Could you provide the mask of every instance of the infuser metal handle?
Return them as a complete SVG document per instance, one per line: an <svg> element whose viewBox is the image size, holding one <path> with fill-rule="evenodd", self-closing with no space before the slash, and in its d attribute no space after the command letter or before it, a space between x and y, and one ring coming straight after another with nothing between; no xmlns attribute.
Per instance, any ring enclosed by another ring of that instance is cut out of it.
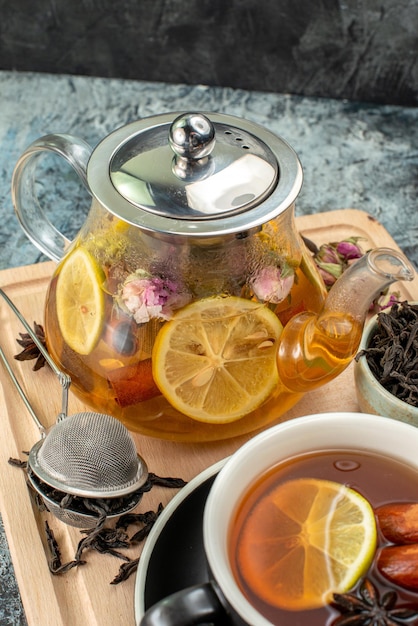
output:
<svg viewBox="0 0 418 626"><path fill-rule="evenodd" d="M48 352L42 343L23 316L4 291L0 287L0 294L5 301L12 310L24 327L54 373L57 377L62 388L62 408L57 418L57 423L68 416L68 392L71 382L70 376L60 370L51 358ZM40 431L41 435L44 437L46 432L45 428L39 420L8 362L4 352L0 346L0 356L18 392Z"/></svg>
<svg viewBox="0 0 418 626"><path fill-rule="evenodd" d="M45 428L39 420L35 412L16 377L8 361L4 352L0 346L0 356L17 390L27 409L31 415L43 437L44 437L46 432Z"/></svg>

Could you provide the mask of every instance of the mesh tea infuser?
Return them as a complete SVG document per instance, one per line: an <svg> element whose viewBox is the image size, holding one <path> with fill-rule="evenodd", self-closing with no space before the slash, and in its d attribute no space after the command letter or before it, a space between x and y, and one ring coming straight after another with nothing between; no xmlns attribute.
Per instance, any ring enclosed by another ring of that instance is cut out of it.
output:
<svg viewBox="0 0 418 626"><path fill-rule="evenodd" d="M62 387L62 408L54 425L47 430L40 422L8 362L4 353L0 347L0 356L12 380L41 434L41 439L30 449L27 466L29 482L51 512L60 520L70 525L84 528L96 526L99 516L99 511L109 507L109 518L118 516L135 508L142 497L141 489L149 478L146 462L137 453L134 441L127 428L111 415L92 412L82 412L67 416L68 406L68 392L71 382L70 377L57 368L42 343L5 292L0 287L0 294L19 319L57 377ZM107 499L113 506L108 507Z"/></svg>

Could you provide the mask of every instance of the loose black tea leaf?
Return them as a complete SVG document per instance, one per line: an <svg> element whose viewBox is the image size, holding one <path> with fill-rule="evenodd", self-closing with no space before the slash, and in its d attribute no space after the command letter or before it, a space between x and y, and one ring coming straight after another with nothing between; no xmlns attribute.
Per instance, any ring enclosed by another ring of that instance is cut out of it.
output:
<svg viewBox="0 0 418 626"><path fill-rule="evenodd" d="M114 548L129 548L129 538L127 533L123 529L119 528L103 528L99 536L98 537L101 542L106 545L109 545Z"/></svg>
<svg viewBox="0 0 418 626"><path fill-rule="evenodd" d="M60 508L65 509L70 507L74 497L72 494L67 494L61 499L60 504Z"/></svg>
<svg viewBox="0 0 418 626"><path fill-rule="evenodd" d="M55 537L47 521L45 523L45 529L47 538L48 546L50 550L51 556L51 560L50 564L53 569L59 568L62 564L61 559L61 555L58 544L55 539Z"/></svg>
<svg viewBox="0 0 418 626"><path fill-rule="evenodd" d="M160 503L156 512L150 511L144 514L143 519L144 527L137 532L131 537L131 543L136 543L141 542L147 537L162 511L164 506Z"/></svg>
<svg viewBox="0 0 418 626"><path fill-rule="evenodd" d="M150 472L147 479L146 483L140 488L143 493L150 491L153 486L158 486L168 488L176 489L184 487L188 483L181 478L169 477L161 477L155 474Z"/></svg>
<svg viewBox="0 0 418 626"><path fill-rule="evenodd" d="M101 542L100 537L98 537L94 543L89 546L99 553L104 554L108 554L117 558L124 561L128 562L132 559L120 552ZM129 548L129 543L128 546Z"/></svg>
<svg viewBox="0 0 418 626"><path fill-rule="evenodd" d="M19 459L11 458L9 458L8 461L9 464L24 469L28 468L27 467L27 461L23 461Z"/></svg>
<svg viewBox="0 0 418 626"><path fill-rule="evenodd" d="M139 558L131 561L127 563L122 564L120 568L117 576L112 580L110 584L115 585L120 583L128 579L137 569L139 562Z"/></svg>
<svg viewBox="0 0 418 626"><path fill-rule="evenodd" d="M130 544L128 536L122 529L103 528L94 538L90 543L89 547L92 548L98 552L104 554L109 554L125 561L130 561L130 558L117 550L115 548L129 548Z"/></svg>
<svg viewBox="0 0 418 626"><path fill-rule="evenodd" d="M48 562L49 568L52 574L56 575L65 573L77 566L85 564L85 561L79 560L75 560L62 564L61 555L58 544L55 538L54 534L47 521L45 523L45 528L48 546L50 551L51 557L50 561Z"/></svg>
<svg viewBox="0 0 418 626"><path fill-rule="evenodd" d="M148 477L152 485L175 489L184 487L188 483L180 478L165 477L161 477L151 472Z"/></svg>
<svg viewBox="0 0 418 626"><path fill-rule="evenodd" d="M128 513L121 516L116 523L116 528L120 528L126 530L130 525L139 524L147 525L155 521L157 516L162 512L163 508L162 504L160 502L157 512L152 511L148 511L144 513Z"/></svg>
<svg viewBox="0 0 418 626"><path fill-rule="evenodd" d="M87 532L87 536L80 540L76 551L75 558L77 560L79 560L83 551L89 548L94 546L96 539L98 535L101 531L106 521L107 514L102 508L102 512L95 527Z"/></svg>
<svg viewBox="0 0 418 626"><path fill-rule="evenodd" d="M150 533L155 522L155 519L154 521L147 524L141 529L131 537L131 543L139 543L145 540L146 538Z"/></svg>
<svg viewBox="0 0 418 626"><path fill-rule="evenodd" d="M115 540L115 531L111 529L106 529L103 527L107 517L102 517L96 527L90 531L84 531L88 535L79 542L75 557L78 560L81 556L82 552L89 548L101 553L108 553L128 561L129 559L114 549L123 547L128 548L130 543L125 540L123 542L121 539Z"/></svg>
<svg viewBox="0 0 418 626"><path fill-rule="evenodd" d="M418 407L418 305L413 305L405 301L393 304L390 310L379 313L377 317L378 327L367 348L358 353L356 361L363 355L366 359L371 371L380 384L393 395L412 406Z"/></svg>

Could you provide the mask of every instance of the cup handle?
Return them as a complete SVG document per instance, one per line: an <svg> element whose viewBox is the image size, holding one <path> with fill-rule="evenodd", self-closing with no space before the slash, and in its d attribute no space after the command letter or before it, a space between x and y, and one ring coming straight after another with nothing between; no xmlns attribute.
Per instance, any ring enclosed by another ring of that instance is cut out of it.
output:
<svg viewBox="0 0 418 626"><path fill-rule="evenodd" d="M79 176L84 185L90 193L87 177L87 166L92 150L90 146L82 140L70 135L60 134L50 134L40 138L31 144L20 157L14 169L11 189L14 208L23 230L29 239L45 254L54 261L59 261L62 257L70 242L62 233L57 230L45 215L37 197L35 185L36 179L36 168L39 157L48 152L57 154L65 158Z"/></svg>
<svg viewBox="0 0 418 626"><path fill-rule="evenodd" d="M214 588L214 584L208 582L181 590L171 595L152 606L144 615L141 620L139 626L194 626L200 624L212 623L219 626L230 624L226 610Z"/></svg>

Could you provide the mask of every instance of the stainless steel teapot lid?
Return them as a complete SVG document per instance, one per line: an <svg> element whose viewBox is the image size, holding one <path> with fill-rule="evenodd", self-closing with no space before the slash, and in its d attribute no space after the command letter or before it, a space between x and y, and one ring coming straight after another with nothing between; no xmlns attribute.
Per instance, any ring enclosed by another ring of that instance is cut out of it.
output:
<svg viewBox="0 0 418 626"><path fill-rule="evenodd" d="M302 170L298 159L292 148L279 137L255 123L229 115L214 113L171 113L143 119L113 132L101 142L93 152L88 165L88 182L93 196L114 215L145 230L155 233L207 237L246 232L259 226L287 209L296 199L302 183Z"/></svg>

